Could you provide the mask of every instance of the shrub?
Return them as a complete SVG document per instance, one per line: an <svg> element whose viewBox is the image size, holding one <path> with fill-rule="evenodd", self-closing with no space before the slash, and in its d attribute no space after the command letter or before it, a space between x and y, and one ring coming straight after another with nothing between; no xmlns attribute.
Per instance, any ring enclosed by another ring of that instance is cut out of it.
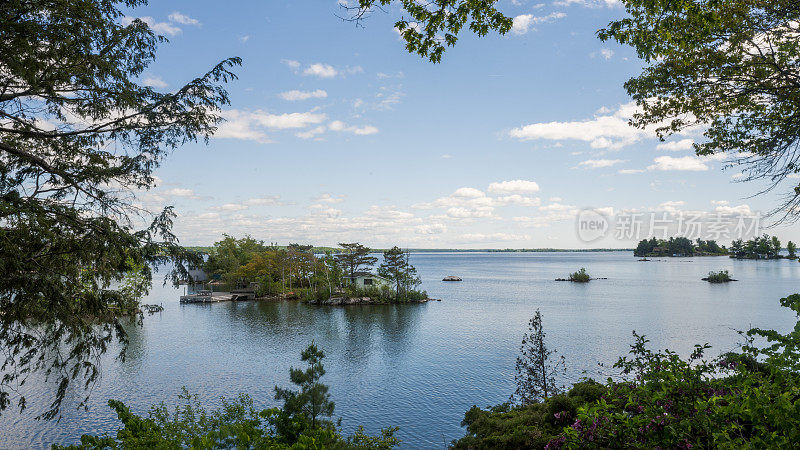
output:
<svg viewBox="0 0 800 450"><path fill-rule="evenodd" d="M361 427L351 436L343 438L334 423L326 418L333 414L334 405L327 393L327 386L318 382L325 372L321 362L325 355L312 343L302 354L302 360L308 364L308 370L291 369L290 378L299 388L298 392L275 387L276 399L285 401L283 407L257 411L254 407L252 398L242 394L232 401L222 399L222 408L208 412L200 404L196 397L189 394L185 388L179 398L182 402L172 414L164 402L152 408L146 418L134 414L121 402L110 399L109 404L116 412L123 425L115 437L83 435L79 445L64 447L54 444L53 449L143 449L147 448L170 449L190 448L195 449L307 449L390 450L401 443L395 436L397 427L382 429L380 436L368 436Z"/></svg>
<svg viewBox="0 0 800 450"><path fill-rule="evenodd" d="M800 437L800 319L793 330L784 335L772 330L752 329L742 334L747 340L738 352L727 353L710 360L705 358L709 345L697 345L689 357L685 359L668 350L654 352L647 347L647 339L634 333L635 341L628 356L621 358L615 365L621 372L621 379L608 379L605 385L588 380L575 384L566 396L556 395L540 403L516 407L505 404L485 410L474 407L465 414L466 437L453 442L453 448L564 448L568 449L599 448L794 448ZM781 299L781 305L790 308L800 317L800 294ZM766 338L769 346L760 348L753 345L757 338Z"/></svg>
<svg viewBox="0 0 800 450"><path fill-rule="evenodd" d="M587 273L585 268L582 268L578 271L570 274L568 280L574 282L589 282L591 279L590 275Z"/></svg>
<svg viewBox="0 0 800 450"><path fill-rule="evenodd" d="M733 281L729 274L727 270L716 272L709 272L708 277L702 280L706 281L713 283L720 283Z"/></svg>

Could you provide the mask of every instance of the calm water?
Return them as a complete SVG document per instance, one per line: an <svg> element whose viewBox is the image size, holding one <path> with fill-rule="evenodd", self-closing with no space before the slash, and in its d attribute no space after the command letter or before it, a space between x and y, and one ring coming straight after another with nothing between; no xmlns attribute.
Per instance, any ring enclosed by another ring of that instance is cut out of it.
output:
<svg viewBox="0 0 800 450"><path fill-rule="evenodd" d="M405 448L440 448L465 432L459 425L465 411L474 404L485 406L506 401L513 388L513 366L528 319L541 308L550 345L566 356L570 378L578 379L584 370L597 377L599 361L608 365L627 352L632 330L646 334L657 348L669 347L686 355L694 343L711 343L715 354L735 347L738 337L734 330L758 326L786 331L795 323L792 315L780 306L777 299L800 290L800 264L792 261L734 261L724 257L680 259L639 262L628 253L569 253L413 254L412 259L424 281L423 288L443 302L399 306L312 307L293 302L271 303L244 302L209 305L179 305L179 288L155 286L146 303L163 303L165 312L145 318L144 327L131 329L129 355L124 364L111 357L104 359L102 380L94 387L89 412L75 409L75 397L66 403L61 423L36 422L33 411L21 415L11 411L0 417L0 448L45 447L52 443L75 443L83 433L114 432L119 424L105 401L115 397L141 414L158 401L174 402L183 385L212 407L221 396L250 393L260 407L271 406L274 385L288 386L288 368L299 363L299 352L314 339L326 352L324 381L329 384L346 432L363 423L371 433L383 426L397 425ZM552 281L583 266L595 277L609 277L584 285ZM728 269L739 282L713 286L700 280L708 271ZM34 383L26 388L30 403L44 403L51 396L50 386ZM447 275L461 275L463 283L445 283L438 280Z"/></svg>

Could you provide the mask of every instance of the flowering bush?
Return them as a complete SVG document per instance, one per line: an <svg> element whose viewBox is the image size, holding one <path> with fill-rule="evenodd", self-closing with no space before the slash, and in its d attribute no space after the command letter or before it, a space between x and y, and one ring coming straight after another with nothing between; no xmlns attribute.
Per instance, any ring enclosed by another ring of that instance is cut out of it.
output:
<svg viewBox="0 0 800 450"><path fill-rule="evenodd" d="M454 443L456 448L540 448L555 449L600 448L793 448L800 440L800 319L792 332L784 335L772 330L752 329L742 334L747 340L738 352L724 354L714 359L705 359L709 345L697 346L686 360L671 351L654 352L647 348L647 339L634 333L635 341L628 356L621 358L615 365L623 376L617 380L610 379L598 389L599 396L581 396L573 391L592 385L585 382L575 385L568 395L581 398L574 408L554 412L557 396L526 408L481 410L474 408L466 413L467 436ZM781 304L800 316L800 294L781 299ZM761 349L753 341L761 336L771 344ZM540 417L525 411L537 411Z"/></svg>

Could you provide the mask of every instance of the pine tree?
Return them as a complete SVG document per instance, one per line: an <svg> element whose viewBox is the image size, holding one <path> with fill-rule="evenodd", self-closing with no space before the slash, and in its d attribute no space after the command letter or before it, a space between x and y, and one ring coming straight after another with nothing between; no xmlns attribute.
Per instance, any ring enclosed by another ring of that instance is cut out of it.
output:
<svg viewBox="0 0 800 450"><path fill-rule="evenodd" d="M321 419L325 417L330 418L333 414L335 406L328 391L329 387L319 382L325 372L322 360L325 355L313 342L301 353L301 360L309 365L306 370L290 368L290 381L299 387L299 391L275 387L275 400L284 400L283 413L289 417L296 418L302 415L306 420L310 420L312 429L331 424L329 420Z"/></svg>
<svg viewBox="0 0 800 450"><path fill-rule="evenodd" d="M521 354L517 359L515 381L517 387L510 399L512 403L526 405L538 402L561 392L562 387L557 384L557 378L559 374L564 375L566 371L564 357L562 356L553 364L551 360L555 351L550 350L546 347L545 340L546 335L543 330L541 312L537 309L535 316L529 320L529 331L524 335L520 349Z"/></svg>

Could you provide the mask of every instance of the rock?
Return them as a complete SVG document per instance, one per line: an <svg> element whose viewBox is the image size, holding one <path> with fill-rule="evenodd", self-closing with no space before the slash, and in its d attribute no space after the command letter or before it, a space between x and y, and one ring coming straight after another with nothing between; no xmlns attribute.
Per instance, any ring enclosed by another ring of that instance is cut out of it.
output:
<svg viewBox="0 0 800 450"><path fill-rule="evenodd" d="M447 276L441 281L462 281L462 278L455 276Z"/></svg>

